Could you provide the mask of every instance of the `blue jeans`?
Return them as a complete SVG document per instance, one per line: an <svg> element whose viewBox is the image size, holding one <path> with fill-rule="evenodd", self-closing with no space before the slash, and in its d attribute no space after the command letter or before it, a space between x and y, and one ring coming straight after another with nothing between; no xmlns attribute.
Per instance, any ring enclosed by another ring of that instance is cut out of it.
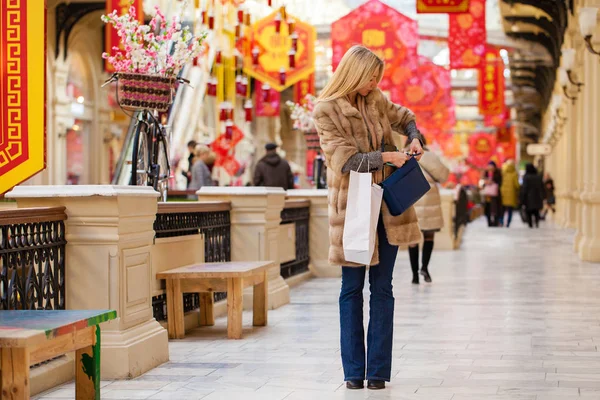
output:
<svg viewBox="0 0 600 400"><path fill-rule="evenodd" d="M339 300L341 336L341 352L343 368L346 381L355 380L365 380L365 371L367 380L375 380L390 381L391 373L393 337L394 299L392 287L392 278L398 247L389 244L381 217L378 226L378 245L380 264L369 269L370 297L370 318L367 337L367 353L365 358L365 347L363 317L363 290L366 272L366 267L342 267L342 287Z"/></svg>

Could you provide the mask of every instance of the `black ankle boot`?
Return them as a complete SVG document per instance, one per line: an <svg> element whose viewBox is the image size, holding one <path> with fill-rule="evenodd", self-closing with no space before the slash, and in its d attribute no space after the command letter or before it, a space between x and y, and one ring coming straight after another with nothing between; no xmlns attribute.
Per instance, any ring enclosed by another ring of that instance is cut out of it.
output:
<svg viewBox="0 0 600 400"><path fill-rule="evenodd" d="M424 277L425 282L429 283L433 282L432 281L431 277L427 269L422 269L421 271L421 275L425 276Z"/></svg>
<svg viewBox="0 0 600 400"><path fill-rule="evenodd" d="M369 380L368 383L367 388L371 390L378 390L385 389L385 381L379 380Z"/></svg>
<svg viewBox="0 0 600 400"><path fill-rule="evenodd" d="M413 275L413 277L412 284L417 285L421 284L420 283L419 280L419 276L417 275Z"/></svg>
<svg viewBox="0 0 600 400"><path fill-rule="evenodd" d="M360 380L349 380L351 381L347 381L346 384L347 389L354 390L363 389L364 387L364 381Z"/></svg>

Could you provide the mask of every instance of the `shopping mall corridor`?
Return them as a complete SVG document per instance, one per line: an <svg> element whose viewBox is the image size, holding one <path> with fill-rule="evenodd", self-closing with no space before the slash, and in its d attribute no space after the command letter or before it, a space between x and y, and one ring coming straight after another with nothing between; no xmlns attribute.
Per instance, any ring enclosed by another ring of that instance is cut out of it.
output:
<svg viewBox="0 0 600 400"><path fill-rule="evenodd" d="M573 232L554 228L545 223L540 230L530 230L518 220L510 229L488 229L481 219L468 227L461 250L454 252L434 252L431 268L434 284L411 285L407 253L400 252L394 282L396 302L393 378L387 389L379 392L364 390L350 392L344 388L340 360L337 295L341 284L337 279L312 280L292 290L292 304L271 312L269 327L251 330L251 314L245 315L245 338L240 341L225 340L225 319L218 320L216 327L197 330L183 340L170 342L171 361L133 381L103 382L102 399L309 400L362 399L484 400L543 400L600 399L600 265L581 263L571 249ZM39 398L74 398L73 384L44 393Z"/></svg>

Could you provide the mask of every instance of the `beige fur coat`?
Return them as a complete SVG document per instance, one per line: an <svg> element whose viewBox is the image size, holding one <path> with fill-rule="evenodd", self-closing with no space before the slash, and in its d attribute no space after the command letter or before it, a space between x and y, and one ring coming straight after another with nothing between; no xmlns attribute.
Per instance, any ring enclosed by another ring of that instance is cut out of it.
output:
<svg viewBox="0 0 600 400"><path fill-rule="evenodd" d="M432 152L426 151L423 155L419 163L422 170L431 188L415 205L420 228L423 231L434 231L441 230L444 225L443 214L441 206L441 201L440 192L438 187L438 183L443 183L447 181L450 171L442 162L438 156Z"/></svg>
<svg viewBox="0 0 600 400"><path fill-rule="evenodd" d="M349 183L349 173L342 174L342 168L351 157L358 153L365 153L381 149L371 148L366 125L358 109L352 106L346 98L341 98L334 101L317 103L313 114L327 166L330 247L329 252L329 263L333 265L350 266L359 266L345 261L342 244ZM380 90L376 89L367 96L367 111L371 120L375 126L379 147L383 138L385 144L393 145L392 130L404 134L404 128L408 122L415 119L414 114L406 108L394 104L385 97ZM395 245L408 245L420 242L421 235L415 210L411 208L398 217L392 217L384 203L382 207L383 220L389 243ZM379 261L377 246L370 265L377 265ZM372 173L377 184L382 180L382 171Z"/></svg>

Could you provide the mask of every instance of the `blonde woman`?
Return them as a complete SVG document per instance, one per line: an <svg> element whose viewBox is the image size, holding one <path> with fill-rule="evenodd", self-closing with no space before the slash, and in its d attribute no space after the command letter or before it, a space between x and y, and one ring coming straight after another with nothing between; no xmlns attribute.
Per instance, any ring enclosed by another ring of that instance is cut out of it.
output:
<svg viewBox="0 0 600 400"><path fill-rule="evenodd" d="M419 132L416 127L414 114L407 108L391 103L377 87L383 75L384 62L370 50L362 46L354 46L345 54L332 78L323 90L315 108L315 120L327 166L330 247L329 262L333 265L342 265L342 287L340 297L341 354L346 384L349 389L362 389L366 377L369 389L384 389L386 381L390 382L393 334L394 299L392 289L392 275L399 245L419 243L421 236L415 211L412 207L400 216L392 217L384 203L378 227L378 246L370 263L369 280L371 293L370 302L370 319L367 337L367 352L365 352L363 316L363 289L367 266L352 264L344 259L342 240L346 210L350 171L372 172L374 182L381 182L384 173L389 174L393 168L385 166L391 164L399 168L410 158L405 153L397 151L393 145L392 130L408 136L411 141L410 152L419 155L422 151Z"/></svg>

